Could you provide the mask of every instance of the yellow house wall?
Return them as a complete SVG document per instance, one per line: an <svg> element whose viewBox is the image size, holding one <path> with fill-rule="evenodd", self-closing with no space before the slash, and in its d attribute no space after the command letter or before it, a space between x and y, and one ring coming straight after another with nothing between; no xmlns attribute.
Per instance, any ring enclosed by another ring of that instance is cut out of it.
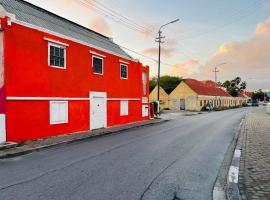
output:
<svg viewBox="0 0 270 200"><path fill-rule="evenodd" d="M166 92L161 86L160 89L160 109L168 109L169 107L169 96ZM158 90L157 86L156 86L149 95L150 102L153 102L157 100L157 96Z"/></svg>
<svg viewBox="0 0 270 200"><path fill-rule="evenodd" d="M170 101L170 109L173 110L180 110L180 99L184 99L185 101L185 110L190 110L195 111L199 109L198 106L198 101L197 103L198 96L186 83L182 81L172 92L169 96Z"/></svg>

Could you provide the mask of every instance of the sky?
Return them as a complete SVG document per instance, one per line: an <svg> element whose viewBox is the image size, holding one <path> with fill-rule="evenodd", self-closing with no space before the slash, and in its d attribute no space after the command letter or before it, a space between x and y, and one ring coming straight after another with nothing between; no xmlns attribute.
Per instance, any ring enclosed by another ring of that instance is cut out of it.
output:
<svg viewBox="0 0 270 200"><path fill-rule="evenodd" d="M159 27L166 23L179 18L179 22L167 26L162 29L162 34L165 38L162 44L161 58L162 62L161 67L161 75L168 75L179 76L185 78L195 78L201 80L209 79L214 80L215 76L213 72L214 68L221 63L227 63L218 67L218 81L232 80L237 76L239 76L248 83L248 90L266 89L270 90L270 0L166 0L128 0L26 0L32 3L82 25L112 38L118 44L127 48L126 51L133 57L138 59L144 64L150 66L150 76L157 76L157 64L156 60L158 55L157 49L158 45L155 41Z"/></svg>

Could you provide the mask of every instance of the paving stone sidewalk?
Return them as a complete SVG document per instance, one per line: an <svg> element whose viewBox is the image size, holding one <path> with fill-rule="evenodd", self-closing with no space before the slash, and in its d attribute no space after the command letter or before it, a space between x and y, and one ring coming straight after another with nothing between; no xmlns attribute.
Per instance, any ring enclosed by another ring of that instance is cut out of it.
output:
<svg viewBox="0 0 270 200"><path fill-rule="evenodd" d="M247 199L249 200L253 199L260 200L270 200L270 114L266 114L265 109L260 109L250 113L246 117L245 124L245 128L243 140L242 153L240 164L239 185L239 189L243 200Z"/></svg>
<svg viewBox="0 0 270 200"><path fill-rule="evenodd" d="M29 153L58 145L71 143L74 142L83 140L97 136L105 135L115 133L134 128L138 128L144 126L148 126L157 124L168 121L169 120L158 119L155 119L151 120L139 122L127 124L126 125L116 126L104 129L100 129L92 131L88 131L69 134L52 137L42 139L38 140L26 141L28 142L21 143L14 147L13 148L3 149L0 150L0 159L8 158L17 156Z"/></svg>

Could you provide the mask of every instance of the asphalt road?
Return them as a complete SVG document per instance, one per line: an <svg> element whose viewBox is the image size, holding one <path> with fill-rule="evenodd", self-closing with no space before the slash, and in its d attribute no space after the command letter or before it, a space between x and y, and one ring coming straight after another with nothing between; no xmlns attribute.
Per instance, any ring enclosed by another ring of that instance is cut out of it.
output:
<svg viewBox="0 0 270 200"><path fill-rule="evenodd" d="M0 200L118 200L173 200L175 195L181 200L188 199L208 200L212 199L212 189L220 167L227 149L241 120L252 108L244 108L232 110L209 113L193 116L180 116L169 122L153 126L140 128L102 137L95 138L81 142L58 147L10 159L0 160Z"/></svg>

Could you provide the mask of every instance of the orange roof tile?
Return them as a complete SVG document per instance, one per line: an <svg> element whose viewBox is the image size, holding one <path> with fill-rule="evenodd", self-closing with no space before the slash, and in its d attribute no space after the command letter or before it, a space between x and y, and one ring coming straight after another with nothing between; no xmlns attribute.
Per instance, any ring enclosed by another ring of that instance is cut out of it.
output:
<svg viewBox="0 0 270 200"><path fill-rule="evenodd" d="M195 92L200 95L213 96L221 96L230 97L229 93L228 93L222 89L218 87L216 83L212 81L200 81L193 79L185 79L184 82Z"/></svg>

